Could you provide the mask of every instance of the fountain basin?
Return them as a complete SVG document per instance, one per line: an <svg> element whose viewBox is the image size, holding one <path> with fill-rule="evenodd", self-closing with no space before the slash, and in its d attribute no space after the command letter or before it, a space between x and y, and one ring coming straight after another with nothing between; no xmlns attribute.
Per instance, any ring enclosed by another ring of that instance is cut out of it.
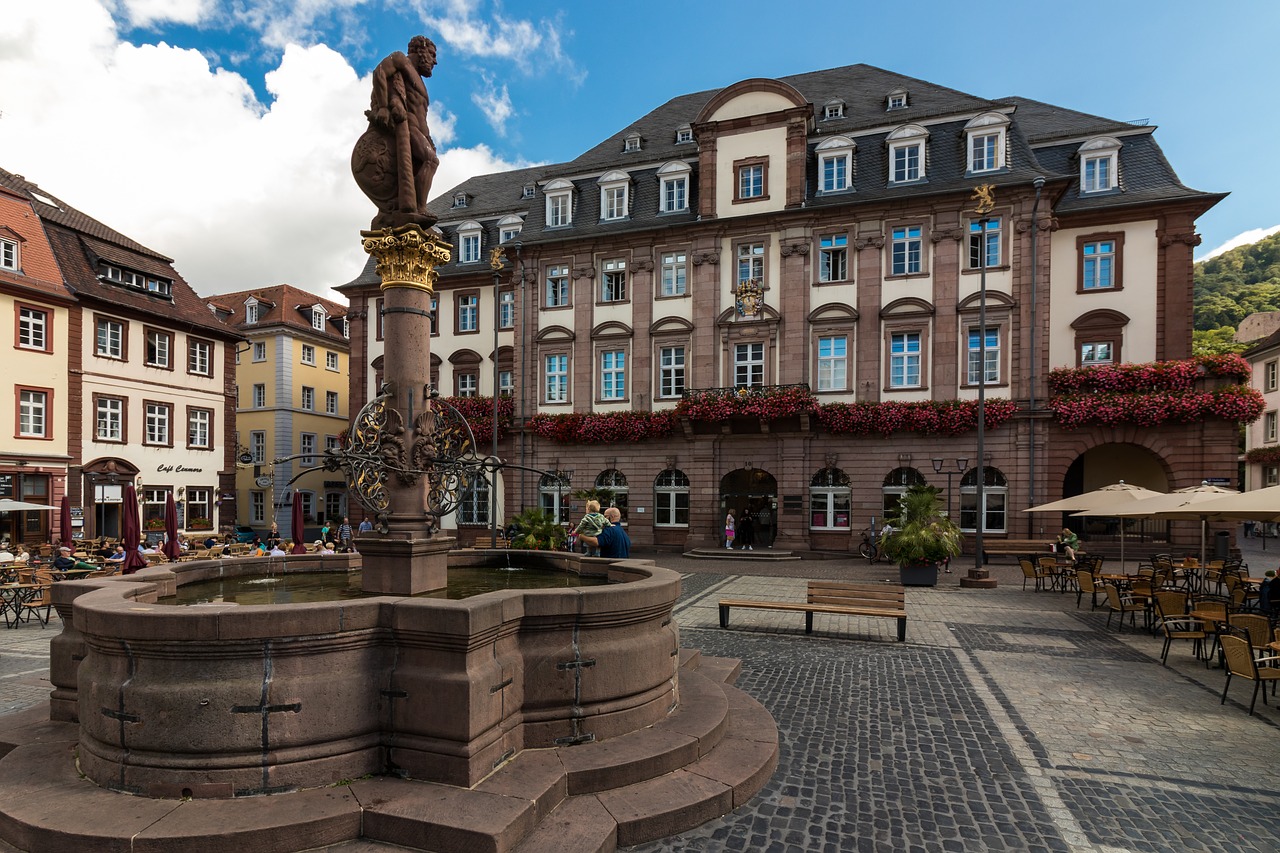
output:
<svg viewBox="0 0 1280 853"><path fill-rule="evenodd" d="M653 725L677 706L678 633L671 612L679 593L679 576L645 561L600 562L565 553L512 552L512 559L540 567L607 572L612 583L606 586L492 592L462 600L384 596L307 604L162 606L154 601L195 580L272 571L347 571L360 563L358 555L199 561L149 569L132 576L59 584L54 595L65 629L53 642L51 718L79 722L79 767L91 780L104 787L157 797L230 797L296 790L379 773L470 787L521 750L603 740ZM449 564L482 564L495 558L485 552L454 552Z"/></svg>

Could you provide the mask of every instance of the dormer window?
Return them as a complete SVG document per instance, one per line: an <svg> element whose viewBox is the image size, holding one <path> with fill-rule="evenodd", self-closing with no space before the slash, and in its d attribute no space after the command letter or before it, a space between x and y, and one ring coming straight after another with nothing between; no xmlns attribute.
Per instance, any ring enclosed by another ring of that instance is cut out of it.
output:
<svg viewBox="0 0 1280 853"><path fill-rule="evenodd" d="M903 109L909 107L908 92L904 89L896 89L887 94L886 99L886 110L889 111Z"/></svg>
<svg viewBox="0 0 1280 853"><path fill-rule="evenodd" d="M468 203L466 192L459 192L454 195L452 207L455 208L466 208Z"/></svg>
<svg viewBox="0 0 1280 853"><path fill-rule="evenodd" d="M525 184L522 189L522 193L521 197L524 199L531 199L535 197L535 188L534 184Z"/></svg>
<svg viewBox="0 0 1280 853"><path fill-rule="evenodd" d="M473 263L481 260L482 238L482 232L481 225L474 221L466 221L458 227L459 257L459 263Z"/></svg>
<svg viewBox="0 0 1280 853"><path fill-rule="evenodd" d="M172 288L172 282L166 279L150 277L138 272L120 267L103 261L100 265L99 278L117 284L166 298L171 298Z"/></svg>
<svg viewBox="0 0 1280 853"><path fill-rule="evenodd" d="M918 125L906 125L894 131L888 136L889 170L888 180L891 185L916 182L924 180L926 176L928 131Z"/></svg>
<svg viewBox="0 0 1280 853"><path fill-rule="evenodd" d="M822 121L844 118L845 114L845 102L836 98L824 104L822 111Z"/></svg>
<svg viewBox="0 0 1280 853"><path fill-rule="evenodd" d="M1098 137L1087 142L1077 151L1080 161L1080 190L1082 194L1109 192L1118 188L1118 154L1121 147L1120 141L1112 137Z"/></svg>
<svg viewBox="0 0 1280 853"><path fill-rule="evenodd" d="M1007 116L996 113L986 113L970 121L965 127L966 139L968 172L972 174L996 171L1006 167L1006 140L1009 121Z"/></svg>
<svg viewBox="0 0 1280 853"><path fill-rule="evenodd" d="M663 213L683 212L689 210L689 192L691 169L687 163L676 161L666 164L658 170L658 178L660 185L659 211Z"/></svg>
<svg viewBox="0 0 1280 853"><path fill-rule="evenodd" d="M843 136L837 136L826 140L817 147L817 155L819 171L819 193L823 194L847 191L853 188L853 156L856 150L856 144L850 139Z"/></svg>
<svg viewBox="0 0 1280 853"><path fill-rule="evenodd" d="M316 305L311 307L311 324L313 328L318 331L326 331L327 312L321 305Z"/></svg>
<svg viewBox="0 0 1280 853"><path fill-rule="evenodd" d="M693 131L689 125L682 125L676 129L675 140L675 144L685 144L694 142Z"/></svg>
<svg viewBox="0 0 1280 853"><path fill-rule="evenodd" d="M601 221L611 221L625 219L629 217L629 192L630 178L627 173L615 170L607 173L598 180L600 188Z"/></svg>
<svg viewBox="0 0 1280 853"><path fill-rule="evenodd" d="M548 183L544 189L546 200L546 225L551 228L560 227L566 227L572 224L572 199L573 183L563 179L559 179Z"/></svg>
<svg viewBox="0 0 1280 853"><path fill-rule="evenodd" d="M344 339L349 339L349 322L348 318L344 316L345 317L336 318L335 322L337 323Z"/></svg>
<svg viewBox="0 0 1280 853"><path fill-rule="evenodd" d="M625 137L624 146L624 152L637 152L641 150L641 137L639 133L631 132Z"/></svg>
<svg viewBox="0 0 1280 853"><path fill-rule="evenodd" d="M506 244L518 238L521 232L523 224L523 220L518 215L509 215L498 220L499 238L501 244Z"/></svg>
<svg viewBox="0 0 1280 853"><path fill-rule="evenodd" d="M245 304L245 324L255 324L259 322L259 304L254 300L248 300Z"/></svg>
<svg viewBox="0 0 1280 853"><path fill-rule="evenodd" d="M19 239L15 235L7 234L0 236L0 269L19 271L20 267Z"/></svg>

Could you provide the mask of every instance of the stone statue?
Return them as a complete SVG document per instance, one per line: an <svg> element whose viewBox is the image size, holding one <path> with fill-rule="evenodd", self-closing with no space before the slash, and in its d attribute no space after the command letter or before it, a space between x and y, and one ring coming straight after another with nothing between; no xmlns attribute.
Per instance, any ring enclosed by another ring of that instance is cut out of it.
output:
<svg viewBox="0 0 1280 853"><path fill-rule="evenodd" d="M429 98L423 78L430 77L437 62L435 43L419 34L410 40L407 53L394 52L381 61L373 72L371 106L366 113L369 126L356 143L352 155L352 171L358 186L376 205L378 212L371 223L374 230L410 224L430 228L438 218L426 212L427 198L439 160L426 120Z"/></svg>

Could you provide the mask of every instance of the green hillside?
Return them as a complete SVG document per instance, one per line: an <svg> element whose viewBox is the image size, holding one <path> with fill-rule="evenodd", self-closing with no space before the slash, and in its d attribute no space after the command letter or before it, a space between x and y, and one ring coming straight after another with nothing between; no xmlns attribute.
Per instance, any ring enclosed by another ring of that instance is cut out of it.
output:
<svg viewBox="0 0 1280 853"><path fill-rule="evenodd" d="M1232 337L1239 322L1248 315L1256 312L1280 310L1280 231L1255 243L1236 248L1194 266L1194 341L1197 354L1242 350L1244 345L1235 344Z"/></svg>

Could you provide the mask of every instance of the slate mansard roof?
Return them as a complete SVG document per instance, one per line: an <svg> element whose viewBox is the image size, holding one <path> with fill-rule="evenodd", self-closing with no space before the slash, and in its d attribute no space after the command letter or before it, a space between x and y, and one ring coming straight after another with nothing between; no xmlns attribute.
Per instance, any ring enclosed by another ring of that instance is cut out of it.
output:
<svg viewBox="0 0 1280 853"><path fill-rule="evenodd" d="M1186 200L1209 206L1223 196L1184 187L1154 140L1153 127L1096 116L1017 96L989 100L865 64L779 78L797 90L814 108L814 124L808 140L805 208L817 209L969 191L978 182L1027 185L1036 175L1059 181L1064 188L1054 207L1060 213ZM458 224L472 219L482 224L484 254L499 241L498 219L516 214L524 220L519 240L525 244L604 236L697 221L698 143L676 141L677 128L691 127L703 109L721 89L677 96L568 162L475 177L439 196L430 205L446 238L456 244ZM1001 113L1009 118L1005 169L977 176L966 173L966 123L982 113ZM922 124L929 133L924 181L906 186L888 186L888 136L894 129L910 124ZM1115 137L1120 143L1118 190L1081 197L1079 183L1079 147L1097 137ZM846 136L855 143L851 191L819 195L816 147L833 136ZM684 161L691 169L689 212L659 213L657 169L671 161ZM613 169L628 172L632 192L630 218L601 223L598 178ZM545 229L545 184L560 178L574 184L573 223L569 228ZM487 267L483 260L478 264L451 264L440 271L446 275ZM905 91L907 107L887 110L887 95ZM830 102L843 103L843 116L826 120L823 107ZM624 151L626 138L639 134L640 151ZM458 193L466 193L466 207L453 207ZM521 194L528 185L536 187L532 199Z"/></svg>

